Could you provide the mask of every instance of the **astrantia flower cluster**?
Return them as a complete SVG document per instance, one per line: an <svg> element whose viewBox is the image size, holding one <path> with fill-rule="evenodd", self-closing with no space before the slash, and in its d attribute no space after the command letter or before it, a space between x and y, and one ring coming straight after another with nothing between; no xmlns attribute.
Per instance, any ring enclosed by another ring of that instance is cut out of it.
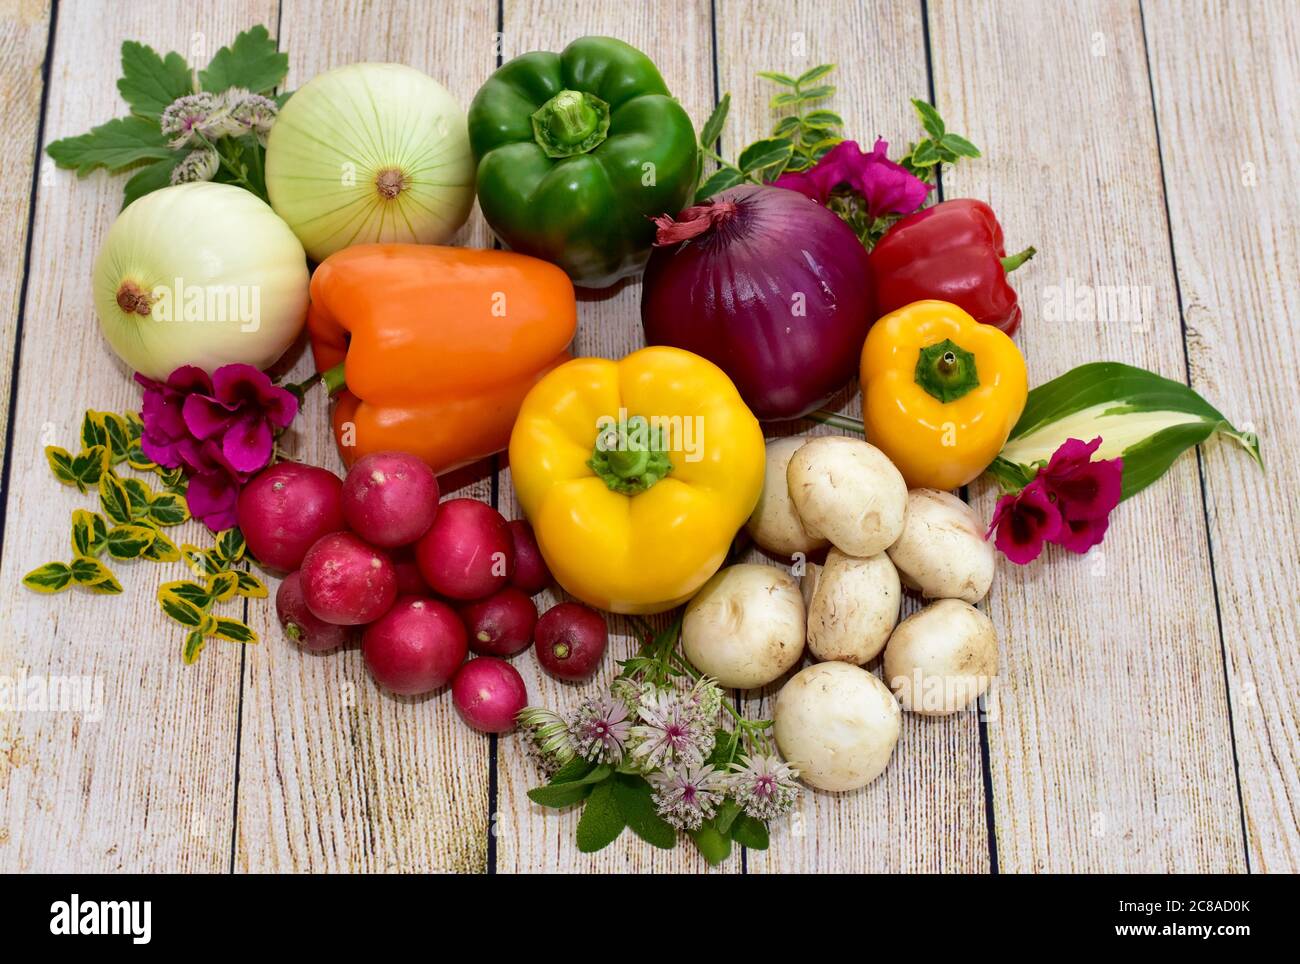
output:
<svg viewBox="0 0 1300 964"><path fill-rule="evenodd" d="M298 400L290 391L273 385L266 374L246 363L218 367L210 378L204 370L189 365L178 368L162 383L136 373L135 380L144 387L142 451L161 467L182 468L189 479L186 497L191 514L216 532L236 525L235 503L241 486L272 461L276 435L290 425L298 410Z"/></svg>
<svg viewBox="0 0 1300 964"><path fill-rule="evenodd" d="M1077 439L1067 439L1038 473L1020 492L1006 494L998 501L986 538L996 532L995 545L1012 563L1025 564L1037 558L1048 541L1071 551L1082 554L1101 542L1108 527L1109 515L1121 499L1123 464L1122 458L1092 461L1092 456L1103 440L1099 437L1087 443Z"/></svg>
<svg viewBox="0 0 1300 964"><path fill-rule="evenodd" d="M177 184L212 179L220 168L221 156L215 143L223 138L239 138L250 134L263 147L279 110L274 100L239 87L232 87L218 94L202 92L182 96L165 108L159 119L160 128L173 150L188 152L172 171L171 184Z"/></svg>

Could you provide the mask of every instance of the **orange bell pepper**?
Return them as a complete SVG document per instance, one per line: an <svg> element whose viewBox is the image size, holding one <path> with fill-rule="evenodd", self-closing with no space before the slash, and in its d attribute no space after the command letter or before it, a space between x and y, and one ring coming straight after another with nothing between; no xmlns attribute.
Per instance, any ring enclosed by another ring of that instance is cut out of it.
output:
<svg viewBox="0 0 1300 964"><path fill-rule="evenodd" d="M346 389L339 394L332 421L344 464L376 451L403 450L421 458L440 474L505 449L523 397L540 377L569 358L567 348L576 330L576 305L573 284L560 268L538 259L502 251L392 243L361 245L343 249L319 264L312 278L307 322L318 372L327 373L343 362Z"/></svg>

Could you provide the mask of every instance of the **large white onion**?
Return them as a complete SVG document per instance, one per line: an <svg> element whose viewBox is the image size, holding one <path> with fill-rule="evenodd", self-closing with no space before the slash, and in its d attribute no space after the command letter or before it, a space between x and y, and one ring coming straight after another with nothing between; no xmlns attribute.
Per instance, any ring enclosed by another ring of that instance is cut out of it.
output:
<svg viewBox="0 0 1300 964"><path fill-rule="evenodd" d="M265 178L272 206L296 233L311 257L318 261L349 245L373 242L441 243L449 239L468 217L474 198L474 165L468 139L465 112L447 89L421 71L400 64L360 63L322 73L295 92L281 110L268 138Z"/></svg>
<svg viewBox="0 0 1300 964"><path fill-rule="evenodd" d="M209 372L227 363L247 363L263 369L273 364L298 336L307 311L309 278L304 250L289 228L264 201L242 188L211 182L195 182L160 189L133 202L116 218L100 250L93 271L94 304L104 335L118 356L134 370L160 381L181 365L195 365Z"/></svg>

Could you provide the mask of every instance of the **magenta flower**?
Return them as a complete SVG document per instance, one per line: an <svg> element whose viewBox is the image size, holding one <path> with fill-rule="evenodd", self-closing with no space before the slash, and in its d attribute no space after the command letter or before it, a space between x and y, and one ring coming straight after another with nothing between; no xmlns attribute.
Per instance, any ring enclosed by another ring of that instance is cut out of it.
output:
<svg viewBox="0 0 1300 964"><path fill-rule="evenodd" d="M163 384L136 373L136 381L144 387L142 449L147 457L163 467L181 467L190 480L187 497L191 513L215 531L233 526L235 501L242 484L272 461L275 436L290 424L299 406L293 393L273 385L266 374L247 364L231 364L217 369L211 378L202 370L191 365L176 369Z"/></svg>
<svg viewBox="0 0 1300 964"><path fill-rule="evenodd" d="M921 206L932 187L886 156L888 143L878 138L871 153L863 152L856 141L842 141L830 150L809 171L784 173L774 182L774 186L799 191L824 206L834 190L845 185L864 198L869 216L874 219L890 214L909 214Z"/></svg>
<svg viewBox="0 0 1300 964"><path fill-rule="evenodd" d="M986 538L996 530L995 546L1014 564L1024 565L1040 556L1045 542L1056 540L1062 524L1061 516L1043 481L1035 478L1020 493L1004 495L997 504Z"/></svg>

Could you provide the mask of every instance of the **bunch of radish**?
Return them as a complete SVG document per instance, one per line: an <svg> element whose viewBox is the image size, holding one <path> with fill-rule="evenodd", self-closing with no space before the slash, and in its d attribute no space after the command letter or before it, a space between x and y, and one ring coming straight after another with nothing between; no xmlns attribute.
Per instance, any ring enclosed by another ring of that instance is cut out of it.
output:
<svg viewBox="0 0 1300 964"><path fill-rule="evenodd" d="M376 682L397 695L418 696L451 684L453 702L464 720L478 731L507 732L528 700L523 678L506 659L523 652L538 638L538 661L546 671L564 680L583 680L598 668L608 640L603 617L575 603L561 603L539 618L533 596L551 584L550 575L527 521L507 521L492 506L464 497L440 503L437 477L424 462L404 452L381 452L358 459L343 481L325 469L285 461L267 469L240 492L237 521L253 556L265 567L287 572L276 595L277 615L287 636L306 649L323 653L346 644L360 628L364 660Z"/></svg>

